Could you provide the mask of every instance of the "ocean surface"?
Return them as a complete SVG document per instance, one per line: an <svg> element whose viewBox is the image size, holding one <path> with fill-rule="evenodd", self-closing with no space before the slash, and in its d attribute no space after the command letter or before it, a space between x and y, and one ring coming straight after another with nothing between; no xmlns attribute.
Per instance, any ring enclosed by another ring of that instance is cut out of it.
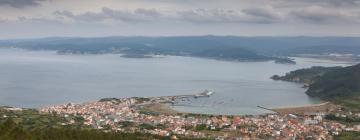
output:
<svg viewBox="0 0 360 140"><path fill-rule="evenodd" d="M189 57L169 56L164 56L153 58L136 59L132 58L123 58L116 54L92 55L59 55L51 51L29 51L17 49L0 49L0 105L33 108L38 108L44 106L62 104L71 102L78 103L109 97L127 97L140 96L144 97L192 94L200 92L206 89L216 92L212 97L182 100L172 108L180 111L197 113L220 114L256 114L267 112L256 106L275 107L296 106L307 105L322 102L318 99L308 97L302 85L288 82L274 81L268 78L275 74L282 75L287 72L301 68L307 68L313 66L346 66L351 64L346 63L306 58L295 58L297 65L276 64L272 61L264 62L233 62Z"/></svg>

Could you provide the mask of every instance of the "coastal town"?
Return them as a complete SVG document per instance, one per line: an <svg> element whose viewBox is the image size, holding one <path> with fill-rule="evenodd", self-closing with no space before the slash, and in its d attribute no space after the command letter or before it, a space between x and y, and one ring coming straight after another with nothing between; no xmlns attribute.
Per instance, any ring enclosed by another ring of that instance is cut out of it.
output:
<svg viewBox="0 0 360 140"><path fill-rule="evenodd" d="M109 98L98 101L89 102L81 104L66 104L41 108L40 112L45 113L55 113L65 118L73 118L69 116L83 117L83 124L105 131L112 131L130 133L138 132L164 136L170 136L174 139L179 136L198 138L221 139L314 139L330 139L344 131L360 131L360 124L349 124L325 119L330 114L336 111L335 117L346 117L350 115L360 118L360 113L356 113L340 111L342 108L335 108L325 111L311 111L303 113L292 114L288 112L277 112L260 115L244 115L240 116L232 115L216 115L194 114L178 112L166 107L177 98L184 98L187 96L169 96L167 97L154 97L144 98L140 97L126 98ZM72 125L76 120L70 119L62 125ZM203 97L207 94L201 94ZM189 95L187 98L191 98Z"/></svg>

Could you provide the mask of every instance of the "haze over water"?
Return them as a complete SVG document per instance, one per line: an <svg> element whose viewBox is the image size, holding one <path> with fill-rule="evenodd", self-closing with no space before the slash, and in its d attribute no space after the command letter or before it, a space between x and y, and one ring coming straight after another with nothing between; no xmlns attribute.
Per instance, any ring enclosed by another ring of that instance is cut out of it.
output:
<svg viewBox="0 0 360 140"><path fill-rule="evenodd" d="M321 102L316 99L310 98L305 94L301 84L277 81L268 78L275 74L282 75L287 72L301 68L307 68L313 66L329 66L348 65L331 61L302 58L296 58L297 65L276 64L272 61L264 62L232 62L188 57L168 56L157 58L134 59L128 58L122 58L116 54L92 55L58 55L54 52L46 51L28 51L16 49L0 49L0 105L37 108L43 106L72 102L79 103L109 97L127 97L140 96L145 97L190 94L200 92L206 89L214 91L214 95L209 98L194 99L181 101L174 108L181 111L216 114L253 114L264 113L265 111L257 108L258 105L269 107L278 107L307 105Z"/></svg>

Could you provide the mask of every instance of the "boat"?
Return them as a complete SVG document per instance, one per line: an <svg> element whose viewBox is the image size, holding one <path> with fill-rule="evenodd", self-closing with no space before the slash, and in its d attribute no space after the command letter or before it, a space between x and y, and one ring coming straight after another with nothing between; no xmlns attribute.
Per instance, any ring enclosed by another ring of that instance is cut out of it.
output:
<svg viewBox="0 0 360 140"><path fill-rule="evenodd" d="M202 92L194 95L195 98L202 97L209 97L213 94L215 93L215 92L207 90L206 90Z"/></svg>

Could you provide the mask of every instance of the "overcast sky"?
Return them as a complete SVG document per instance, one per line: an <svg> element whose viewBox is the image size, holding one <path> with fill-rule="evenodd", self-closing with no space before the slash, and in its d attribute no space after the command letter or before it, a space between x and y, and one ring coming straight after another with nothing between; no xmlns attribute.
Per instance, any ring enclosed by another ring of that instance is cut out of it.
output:
<svg viewBox="0 0 360 140"><path fill-rule="evenodd" d="M147 36L202 35L228 35L251 36L360 36L360 0L0 0L0 39L19 38L33 38L53 36L114 36L118 35L125 36L132 36L136 35Z"/></svg>

